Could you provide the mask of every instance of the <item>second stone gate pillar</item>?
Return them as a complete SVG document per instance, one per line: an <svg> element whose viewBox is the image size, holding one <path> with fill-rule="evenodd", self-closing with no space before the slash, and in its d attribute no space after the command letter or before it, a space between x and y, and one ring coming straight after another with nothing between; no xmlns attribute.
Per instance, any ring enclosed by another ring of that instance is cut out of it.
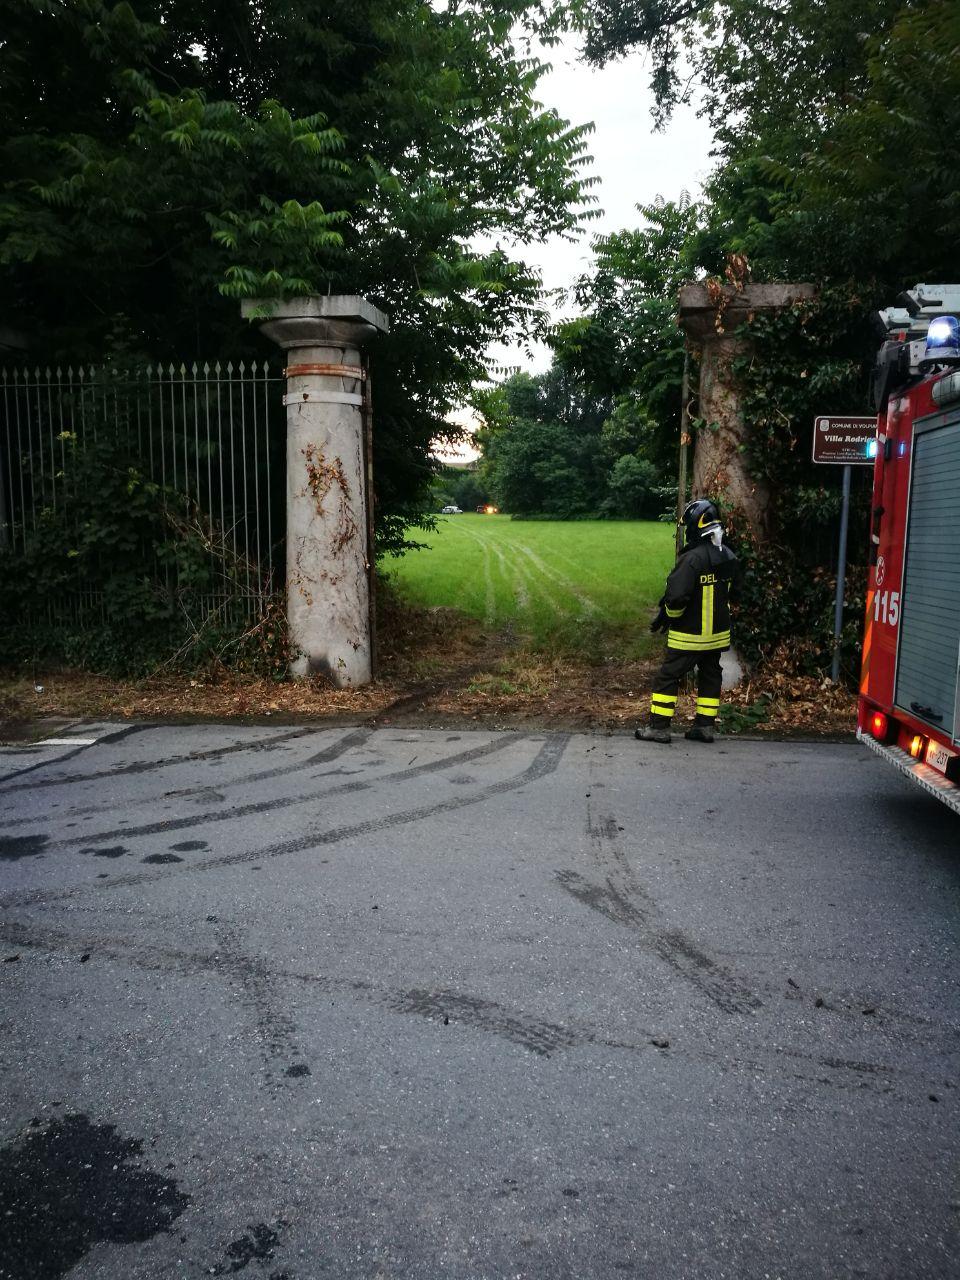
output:
<svg viewBox="0 0 960 1280"><path fill-rule="evenodd" d="M284 302L245 300L242 311L248 319L268 314L261 322L262 331L286 350L287 494L286 564L288 625L292 652L291 673L296 678L320 672L341 688L361 685L371 680L370 577L374 569L368 559L367 492L364 439L362 346L388 327L387 317L363 297L311 296Z"/></svg>
<svg viewBox="0 0 960 1280"><path fill-rule="evenodd" d="M713 291L704 283L692 283L680 287L678 321L700 353L699 416L707 425L697 433L693 462L692 495L722 498L727 506L736 508L758 535L766 532L772 495L766 483L750 472L745 447L751 435L751 424L745 420L742 387L736 373L737 360L750 354L753 341L740 327L758 315L772 314L814 297L817 291L811 283L749 284L739 289L728 286Z"/></svg>

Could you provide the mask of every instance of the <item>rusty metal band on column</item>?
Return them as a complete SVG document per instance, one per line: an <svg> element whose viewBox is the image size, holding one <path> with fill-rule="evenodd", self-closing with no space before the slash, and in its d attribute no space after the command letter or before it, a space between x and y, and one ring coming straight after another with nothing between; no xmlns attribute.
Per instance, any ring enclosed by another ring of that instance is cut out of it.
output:
<svg viewBox="0 0 960 1280"><path fill-rule="evenodd" d="M355 379L362 379L366 377L366 373L364 369L358 366L351 366L343 364L314 363L288 365L284 370L284 374L287 378L315 374L325 376L345 377Z"/></svg>

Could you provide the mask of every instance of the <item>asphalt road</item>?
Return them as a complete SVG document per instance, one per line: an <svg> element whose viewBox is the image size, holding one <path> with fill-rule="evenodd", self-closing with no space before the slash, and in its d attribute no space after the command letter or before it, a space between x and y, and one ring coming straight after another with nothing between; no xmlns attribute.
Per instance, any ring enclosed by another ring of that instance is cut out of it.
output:
<svg viewBox="0 0 960 1280"><path fill-rule="evenodd" d="M728 742L709 748L595 736L356 728L80 725L66 744L5 749L0 756L0 1274L3 1280L240 1276L245 1280L649 1277L656 1280L955 1279L960 1255L958 908L960 821L859 746Z"/></svg>

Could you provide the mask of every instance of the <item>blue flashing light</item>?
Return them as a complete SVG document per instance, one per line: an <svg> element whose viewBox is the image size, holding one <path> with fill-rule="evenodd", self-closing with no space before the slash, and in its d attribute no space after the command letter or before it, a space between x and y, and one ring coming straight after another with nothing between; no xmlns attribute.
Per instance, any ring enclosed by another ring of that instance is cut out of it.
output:
<svg viewBox="0 0 960 1280"><path fill-rule="evenodd" d="M898 455L902 457L905 455L906 449L906 442L900 442L898 446Z"/></svg>
<svg viewBox="0 0 960 1280"><path fill-rule="evenodd" d="M955 316L940 316L931 320L927 332L924 360L956 359L960 358L960 323Z"/></svg>
<svg viewBox="0 0 960 1280"><path fill-rule="evenodd" d="M866 449L866 456L871 459L876 458L878 451L878 440L875 438L867 442Z"/></svg>

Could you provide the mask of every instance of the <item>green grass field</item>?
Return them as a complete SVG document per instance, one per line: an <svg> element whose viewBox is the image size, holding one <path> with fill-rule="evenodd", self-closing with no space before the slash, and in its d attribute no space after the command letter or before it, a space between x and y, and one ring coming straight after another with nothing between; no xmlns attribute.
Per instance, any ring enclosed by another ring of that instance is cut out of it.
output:
<svg viewBox="0 0 960 1280"><path fill-rule="evenodd" d="M437 531L430 535L416 534L430 546L383 565L405 597L420 605L452 607L480 620L487 629L504 631L540 651L631 659L644 656L652 647L648 629L651 613L673 561L673 525L653 522L562 521L513 521L509 517L466 514L439 518Z"/></svg>

